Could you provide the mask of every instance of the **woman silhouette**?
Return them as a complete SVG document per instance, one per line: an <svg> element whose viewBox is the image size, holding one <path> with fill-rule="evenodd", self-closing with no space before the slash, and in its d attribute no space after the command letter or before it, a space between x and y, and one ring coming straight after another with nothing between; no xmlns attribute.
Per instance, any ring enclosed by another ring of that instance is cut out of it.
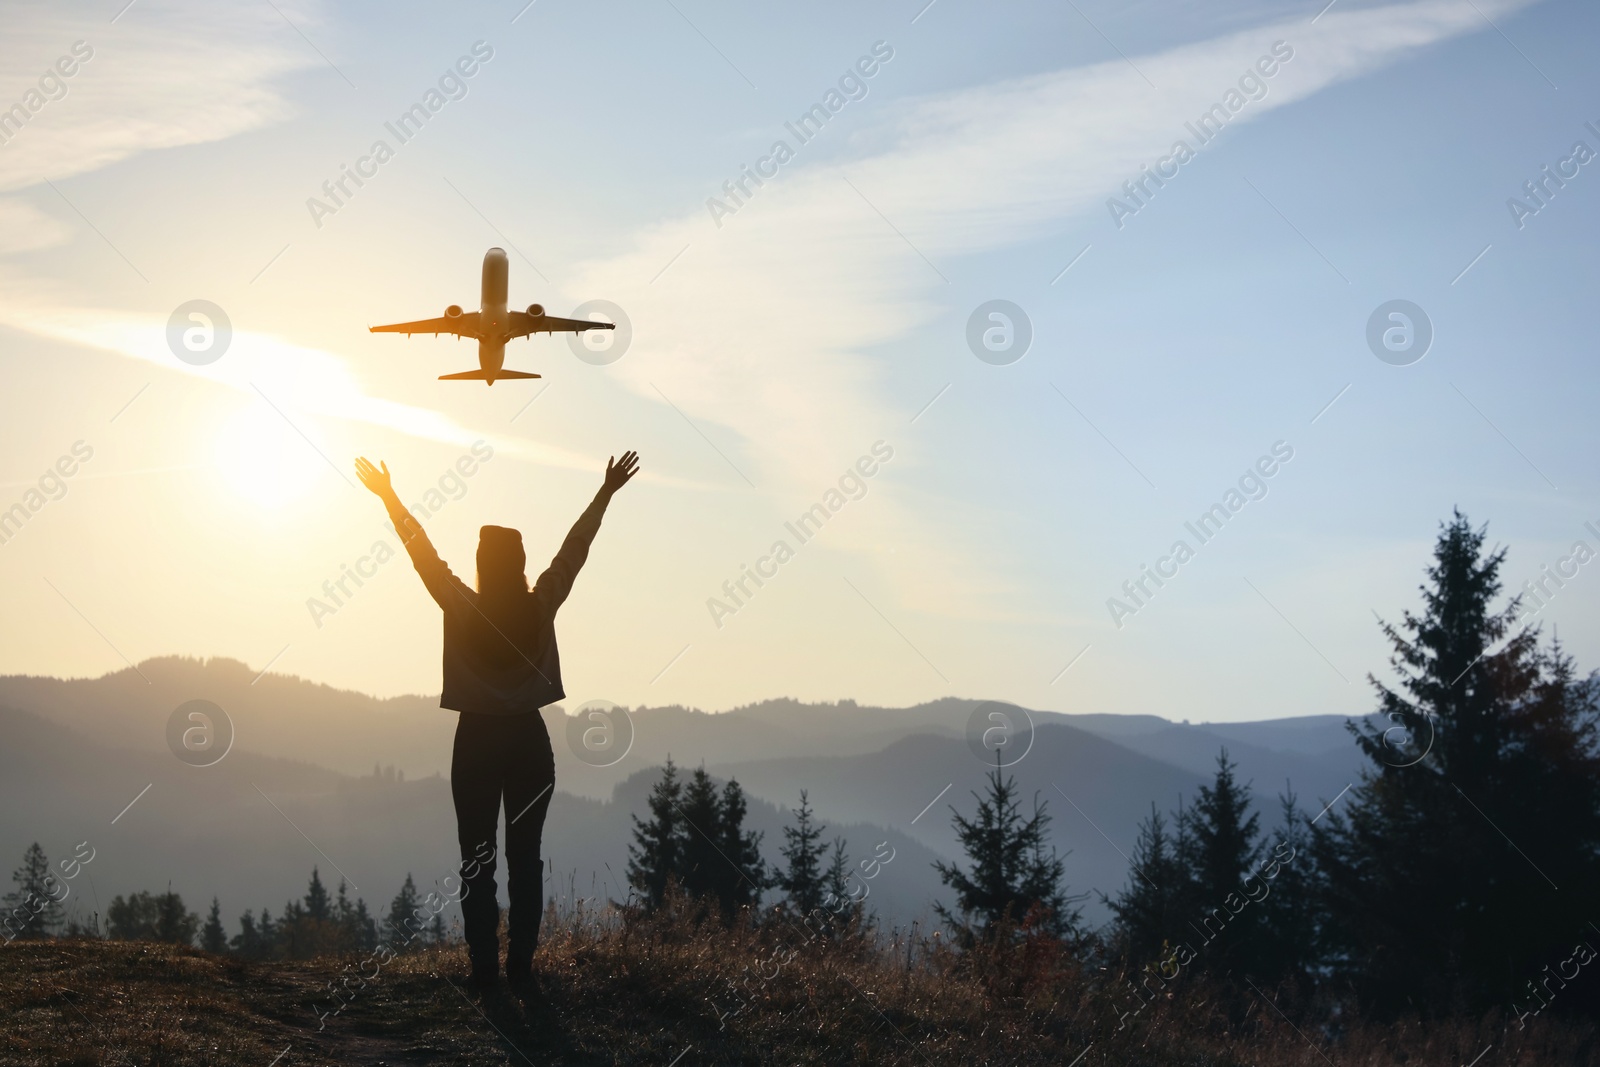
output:
<svg viewBox="0 0 1600 1067"><path fill-rule="evenodd" d="M386 464L376 467L363 457L355 463L358 477L383 503L428 592L444 612L442 708L459 711L451 767L451 781L462 861L462 912L474 984L494 983L499 967L495 842L502 799L508 816L505 853L509 902L506 974L513 983L529 980L543 911L541 835L554 784L553 751L539 709L565 697L553 621L587 555L610 498L638 472L638 454L631 450L608 462L602 487L568 534L555 558L530 590L525 573L526 558L519 530L483 525L477 552L477 590L453 574L393 489Z"/></svg>

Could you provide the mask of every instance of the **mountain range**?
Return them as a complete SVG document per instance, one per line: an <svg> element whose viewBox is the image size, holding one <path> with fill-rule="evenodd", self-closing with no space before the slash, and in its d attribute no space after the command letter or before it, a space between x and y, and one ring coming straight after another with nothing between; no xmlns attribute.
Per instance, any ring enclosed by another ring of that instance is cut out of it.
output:
<svg viewBox="0 0 1600 1067"><path fill-rule="evenodd" d="M448 770L455 715L424 695L379 699L286 675L262 674L235 660L164 657L94 679L0 676L0 861L39 840L54 860L85 840L97 851L70 906L100 915L113 894L172 886L198 911L217 895L230 928L244 908L280 907L302 894L313 865L333 884L343 877L375 909L387 904L408 871L425 890L453 871L455 847ZM854 861L893 855L870 882L870 902L887 923L929 918L934 899L949 899L931 866L933 859L961 859L951 808L971 817L994 757L968 736L978 700L947 698L905 709L774 700L716 713L678 706L627 708L632 745L605 756L606 768L569 737L564 708L544 708L557 760L557 785L544 836L550 894L622 899L632 822L665 760L739 781L751 798L748 826L763 833L763 855L773 863L803 789L830 837L843 837ZM1051 813L1051 842L1065 857L1070 892L1087 893L1085 917L1106 918L1099 896L1123 886L1139 821L1155 806L1168 812L1209 779L1224 747L1254 790L1266 832L1278 821L1277 795L1290 787L1313 815L1356 778L1363 762L1340 716L1289 717L1260 722L1194 725L1157 718L1003 708L1015 721L1033 723L1005 752L1028 807L1036 797ZM168 751L168 725L179 705L200 698L221 707L232 725L232 748L214 766L192 766Z"/></svg>

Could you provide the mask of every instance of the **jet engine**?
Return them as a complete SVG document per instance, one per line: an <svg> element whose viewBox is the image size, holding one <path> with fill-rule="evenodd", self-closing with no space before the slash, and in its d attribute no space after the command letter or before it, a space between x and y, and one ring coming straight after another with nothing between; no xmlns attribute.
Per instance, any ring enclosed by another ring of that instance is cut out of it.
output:
<svg viewBox="0 0 1600 1067"><path fill-rule="evenodd" d="M444 313L446 318L459 318L463 312L462 306L452 304L446 308Z"/></svg>
<svg viewBox="0 0 1600 1067"><path fill-rule="evenodd" d="M543 306L539 304L531 304L526 308L526 313L529 317L536 318L544 317L545 312Z"/></svg>

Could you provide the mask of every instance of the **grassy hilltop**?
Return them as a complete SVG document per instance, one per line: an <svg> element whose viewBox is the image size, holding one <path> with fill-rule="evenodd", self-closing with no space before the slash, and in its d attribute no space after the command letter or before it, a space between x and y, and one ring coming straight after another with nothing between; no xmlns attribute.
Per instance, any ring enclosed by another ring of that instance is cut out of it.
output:
<svg viewBox="0 0 1600 1067"><path fill-rule="evenodd" d="M24 1065L248 1065L252 1067L340 1064L734 1065L741 1064L1008 1065L1219 1065L1461 1065L1485 1052L1484 1066L1597 1063L1596 1026L1531 1022L1525 1031L1506 1018L1364 1027L1341 1034L1299 1032L1263 998L1181 979L1119 1031L1117 1014L1133 1003L1113 976L1083 974L1044 939L959 955L926 938L805 940L793 926L732 927L677 918L620 923L609 913L600 920L580 915L552 924L540 954L541 990L528 995L503 986L482 994L466 986L464 951L453 945L397 957L379 970L353 957L255 963L164 944L76 939L0 945L0 1063ZM334 1006L327 983L360 970L377 975L346 995L346 1006L319 1031L317 1014Z"/></svg>

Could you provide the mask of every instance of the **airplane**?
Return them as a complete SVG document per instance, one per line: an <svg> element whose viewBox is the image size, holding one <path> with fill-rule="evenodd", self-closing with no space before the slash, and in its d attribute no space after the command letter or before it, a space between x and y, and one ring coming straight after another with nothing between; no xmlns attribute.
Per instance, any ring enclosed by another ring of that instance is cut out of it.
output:
<svg viewBox="0 0 1600 1067"><path fill-rule="evenodd" d="M548 316L540 304L530 304L525 311L507 310L509 265L506 252L498 247L490 247L483 260L480 311L465 311L458 305L447 306L443 317L372 327L368 331L413 334L447 334L478 340L480 369L438 376L440 380L483 380L491 387L497 379L539 379L539 374L503 369L506 341L542 332L580 332L593 329L614 329L616 324Z"/></svg>

